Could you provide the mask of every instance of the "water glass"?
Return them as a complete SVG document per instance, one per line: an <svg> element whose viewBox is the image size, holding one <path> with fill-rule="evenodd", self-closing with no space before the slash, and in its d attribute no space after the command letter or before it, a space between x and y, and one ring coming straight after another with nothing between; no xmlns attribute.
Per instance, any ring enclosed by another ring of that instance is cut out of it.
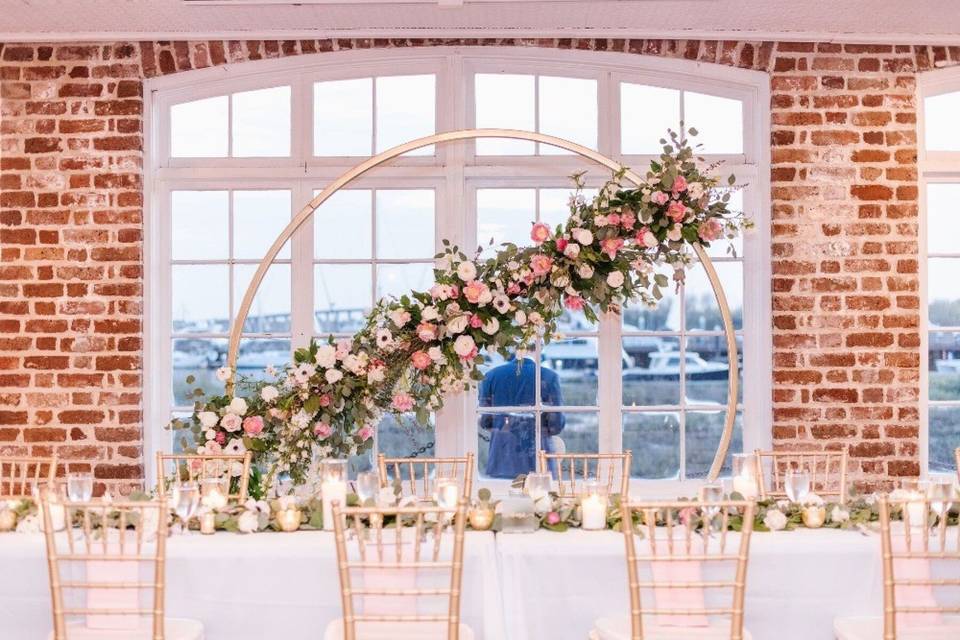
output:
<svg viewBox="0 0 960 640"><path fill-rule="evenodd" d="M442 478L436 481L434 498L439 506L446 510L452 510L456 509L461 493L461 489L459 484L456 480L449 478Z"/></svg>
<svg viewBox="0 0 960 640"><path fill-rule="evenodd" d="M926 496L929 501L929 505L931 510L941 517L950 509L954 495L954 491L953 482L948 478L930 480L927 486Z"/></svg>
<svg viewBox="0 0 960 640"><path fill-rule="evenodd" d="M72 502L86 502L90 501L93 495L93 475L89 472L73 472L67 474L67 489L68 499Z"/></svg>
<svg viewBox="0 0 960 640"><path fill-rule="evenodd" d="M537 501L548 495L552 487L552 478L550 473L530 473L525 477L524 488L524 492L528 495L535 501Z"/></svg>
<svg viewBox="0 0 960 640"><path fill-rule="evenodd" d="M181 520L182 533L187 533L189 519L194 515L199 505L200 499L200 490L198 485L194 482L183 482L175 485L173 489L173 504L175 512Z"/></svg>
<svg viewBox="0 0 960 640"><path fill-rule="evenodd" d="M717 503L722 501L724 497L724 489L722 483L710 483L700 487L700 501L704 503L703 510L708 520L711 520L719 513L720 509L718 506L711 506L711 503Z"/></svg>
<svg viewBox="0 0 960 640"><path fill-rule="evenodd" d="M361 505L366 504L368 500L372 500L377 498L380 488L380 483L378 474L373 471L366 471L358 473L355 485L355 489Z"/></svg>
<svg viewBox="0 0 960 640"><path fill-rule="evenodd" d="M785 490L790 501L796 503L802 503L810 492L810 478L809 474L806 470L791 468L786 471L785 476Z"/></svg>

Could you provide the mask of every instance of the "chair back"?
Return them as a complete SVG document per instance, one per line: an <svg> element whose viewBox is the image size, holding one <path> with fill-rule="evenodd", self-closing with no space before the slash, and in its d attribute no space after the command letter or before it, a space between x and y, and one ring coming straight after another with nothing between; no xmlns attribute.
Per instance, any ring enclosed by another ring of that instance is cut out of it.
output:
<svg viewBox="0 0 960 640"><path fill-rule="evenodd" d="M399 482L402 496L416 496L419 500L433 500L434 488L433 484L439 479L448 479L456 481L462 489L462 496L469 499L472 494L474 467L474 453L468 453L462 457L436 457L426 458L412 457L406 458L386 457L382 454L377 454L378 470L381 487L388 487L392 480Z"/></svg>
<svg viewBox="0 0 960 640"><path fill-rule="evenodd" d="M157 454L157 490L160 497L165 499L170 484L177 481L202 483L206 479L217 479L223 482L228 499L243 503L248 499L248 487L252 454L248 451L242 454Z"/></svg>
<svg viewBox="0 0 960 640"><path fill-rule="evenodd" d="M56 454L50 457L8 456L0 456L0 500L9 500L30 497L44 485L51 486L56 480L58 463Z"/></svg>
<svg viewBox="0 0 960 640"><path fill-rule="evenodd" d="M156 640L164 639L165 546L167 535L167 507L165 501L124 501L51 504L45 494L41 502L53 612L54 640L68 640L68 630L77 629L83 637L94 637L97 629L110 629L115 634L135 630ZM66 509L67 532L56 533L50 509ZM81 625L67 623L79 618ZM78 523L78 529L71 527L71 523Z"/></svg>
<svg viewBox="0 0 960 640"><path fill-rule="evenodd" d="M424 632L424 637L440 637L444 629L449 640L459 640L460 604L467 500L462 497L454 511L433 506L342 508L336 503L333 510L343 613L344 640L357 640L359 627L372 626L399 635L412 628Z"/></svg>
<svg viewBox="0 0 960 640"><path fill-rule="evenodd" d="M761 499L783 499L787 497L785 481L787 469L805 470L810 476L810 491L824 498L831 497L844 504L847 498L847 448L836 451L792 451L788 450L768 451L755 450L756 462L760 476L759 485Z"/></svg>
<svg viewBox="0 0 960 640"><path fill-rule="evenodd" d="M561 497L578 495L580 487L585 480L594 478L602 485L606 486L608 493L619 493L625 497L629 495L629 487L632 452L628 450L621 453L550 453L539 449L537 456L537 472L542 473L551 473L558 482L558 492Z"/></svg>
<svg viewBox="0 0 960 640"><path fill-rule="evenodd" d="M687 637L683 632L729 619L729 640L743 640L744 597L750 541L756 505L749 501L680 501L676 502L624 503L622 507L630 602L631 640L645 640L644 625L652 626L661 633L671 628L673 633ZM734 518L743 519L740 534L727 532Z"/></svg>
<svg viewBox="0 0 960 640"><path fill-rule="evenodd" d="M883 572L883 640L896 640L898 631L910 630L910 626L936 627L944 623L943 614L952 614L951 629L960 629L960 620L956 616L960 611L960 526L947 527L948 516L939 514L949 512L951 505L929 500L918 496L899 499L882 496L879 502ZM901 521L893 520L898 513Z"/></svg>

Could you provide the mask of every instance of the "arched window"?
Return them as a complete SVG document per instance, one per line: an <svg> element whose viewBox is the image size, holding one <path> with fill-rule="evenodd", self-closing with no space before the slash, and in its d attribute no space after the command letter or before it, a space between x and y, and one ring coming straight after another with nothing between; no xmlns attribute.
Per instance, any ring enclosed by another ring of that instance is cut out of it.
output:
<svg viewBox="0 0 960 640"><path fill-rule="evenodd" d="M918 86L922 103L920 123L921 232L920 237L922 303L921 312L924 322L921 368L921 459L930 472L955 472L954 449L960 445L960 247L956 239L960 230L960 123L956 120L960 109L960 69L946 69L920 74Z"/></svg>
<svg viewBox="0 0 960 640"><path fill-rule="evenodd" d="M566 138L641 168L660 150L659 139L683 120L698 128L707 162L722 160L746 187L735 198L756 220L758 228L729 252L720 244L711 249L736 321L744 380L751 391L746 400L726 398L727 357L718 308L702 270L694 268L684 291L668 295L656 311L627 307L621 316L592 324L581 317L566 317L563 339L535 351L538 376L548 367L556 374L558 393L535 398L529 406L493 406L474 395L450 401L427 432L387 420L379 430L377 448L389 454L478 452L481 479L485 474L489 434L477 426L483 414L537 421L565 419L560 437L567 451L635 449L633 475L642 479L674 481L706 476L719 439L726 402L740 406L734 450L764 445L769 439L770 304L769 296L767 76L758 72L622 54L501 49L437 48L336 53L207 69L150 81L150 224L148 234L150 280L148 414L153 425L191 407L184 379L189 373L211 391L222 387L213 373L224 361L229 324L258 261L282 227L328 181L371 154L433 132L475 127L521 128ZM292 349L326 335L351 335L377 297L430 287L432 257L444 237L466 249L509 241L526 244L532 220L559 222L566 217L572 173L586 170L587 190L604 182L608 173L560 150L528 142L491 139L424 149L362 178L324 204L291 241L269 272L246 323L239 358L241 373L257 376L267 364L284 365ZM170 448L169 435L155 435L152 446Z"/></svg>

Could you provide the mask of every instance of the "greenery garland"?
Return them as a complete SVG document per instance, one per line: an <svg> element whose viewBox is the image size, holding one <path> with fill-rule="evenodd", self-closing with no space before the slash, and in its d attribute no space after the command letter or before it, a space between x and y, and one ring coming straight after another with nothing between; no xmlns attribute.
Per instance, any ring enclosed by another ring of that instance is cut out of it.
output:
<svg viewBox="0 0 960 640"><path fill-rule="evenodd" d="M670 279L658 269L672 269L674 283L680 284L694 261L691 247L734 237L750 222L728 206L735 181L733 175L723 184L711 174L716 166L705 166L683 134L670 131L658 161L652 161L640 187L621 185L625 170L615 173L591 201L582 196L582 174L574 176L578 193L571 197L569 220L553 229L539 222L530 229L533 246L521 248L507 242L491 259L479 260L479 250L470 257L444 239L444 251L436 256L435 283L431 289L379 301L353 339L320 341L295 352L293 362L282 371L268 370L269 380L253 380L225 368L217 372L220 380L234 382L234 395L206 396L201 388L191 392L196 408L190 417L170 423L172 428L190 430L192 439L183 439L183 448L201 453L254 451L257 461L270 464L270 474L287 473L297 485L307 481L316 459L353 457L372 448L374 430L387 412L426 425L430 414L443 406L445 396L464 391L483 377L476 367L484 361L480 351L495 351L505 356L554 337L563 311L581 312L593 322L600 312L617 312L627 301L655 307Z"/></svg>

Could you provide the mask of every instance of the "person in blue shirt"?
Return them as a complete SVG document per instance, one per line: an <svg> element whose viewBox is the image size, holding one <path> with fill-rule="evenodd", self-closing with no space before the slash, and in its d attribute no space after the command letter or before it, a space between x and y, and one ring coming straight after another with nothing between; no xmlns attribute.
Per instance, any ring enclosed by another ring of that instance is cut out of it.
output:
<svg viewBox="0 0 960 640"><path fill-rule="evenodd" d="M535 471L536 465L535 415L517 410L517 412L495 414L491 413L481 414L479 426L490 434L490 446L485 472L487 477L512 479L519 475ZM523 358L519 364L514 356L508 361L488 371L481 382L479 390L479 403L481 407L531 407L535 404L536 364L531 358ZM565 425L565 416L560 412L542 412L541 417L541 445L547 452L554 452L553 437L561 432ZM562 394L557 374L550 369L540 368L541 405L563 405Z"/></svg>

